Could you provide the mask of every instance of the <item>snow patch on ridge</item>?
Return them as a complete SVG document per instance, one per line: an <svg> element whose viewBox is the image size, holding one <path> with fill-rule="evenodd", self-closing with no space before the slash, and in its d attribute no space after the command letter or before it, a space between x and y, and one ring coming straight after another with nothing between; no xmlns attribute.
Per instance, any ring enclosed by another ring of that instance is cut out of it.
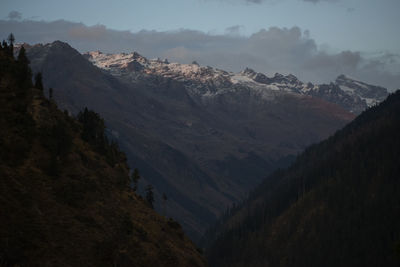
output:
<svg viewBox="0 0 400 267"><path fill-rule="evenodd" d="M274 95L281 94L304 95L322 98L328 101L340 105L349 111L357 113L384 100L388 94L385 88L369 85L344 75L340 75L334 83L329 84L315 85L311 83L304 83L291 74L285 75L277 73L271 78L266 75L247 68L243 71L238 73L229 72L207 66L201 66L196 63L191 64L169 63L167 59L163 60L158 58L149 60L136 52L115 54L106 54L99 51L95 51L84 54L93 64L102 69L109 72L113 75L128 79L130 81L134 81L139 77L144 75L159 76L185 83L186 87L192 93L204 98L214 97L220 94L241 90L247 90L265 99L273 99Z"/></svg>

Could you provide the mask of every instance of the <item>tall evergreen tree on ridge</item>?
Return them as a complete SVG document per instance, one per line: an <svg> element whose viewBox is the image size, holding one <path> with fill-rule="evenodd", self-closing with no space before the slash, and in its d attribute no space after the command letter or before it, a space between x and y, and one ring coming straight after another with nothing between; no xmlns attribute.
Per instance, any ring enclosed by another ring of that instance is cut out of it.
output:
<svg viewBox="0 0 400 267"><path fill-rule="evenodd" d="M9 41L8 50L9 55L11 55L12 57L14 50L13 52L14 48L14 44L15 38L13 34L11 33L10 33L7 39Z"/></svg>
<svg viewBox="0 0 400 267"><path fill-rule="evenodd" d="M136 192L138 189L138 181L139 181L141 177L140 178L139 170L136 168L135 168L132 174L133 190L134 191Z"/></svg>
<svg viewBox="0 0 400 267"><path fill-rule="evenodd" d="M38 72L35 76L35 88L39 89L39 90L43 91L44 87L43 86L42 76L41 72Z"/></svg>
<svg viewBox="0 0 400 267"><path fill-rule="evenodd" d="M20 80L19 78L20 83L24 82L29 81L29 86L30 84L31 79L32 75L32 72L30 68L29 69L29 64L30 62L26 55L26 51L24 47L25 46L22 46L19 51L19 53L17 57L17 61L20 63L19 66L20 70L19 71ZM29 87L25 85L24 87Z"/></svg>
<svg viewBox="0 0 400 267"><path fill-rule="evenodd" d="M153 186L149 184L146 188L146 199L151 208L154 208L153 202L154 204L154 199Z"/></svg>

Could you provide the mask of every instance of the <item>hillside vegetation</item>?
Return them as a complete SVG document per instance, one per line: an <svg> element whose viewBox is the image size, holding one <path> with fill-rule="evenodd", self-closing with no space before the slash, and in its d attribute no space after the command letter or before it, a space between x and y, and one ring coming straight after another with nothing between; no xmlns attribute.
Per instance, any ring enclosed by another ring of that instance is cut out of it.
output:
<svg viewBox="0 0 400 267"><path fill-rule="evenodd" d="M133 168L139 168L143 182L154 185L155 209L163 212L161 196L165 193L168 197L167 215L180 222L186 233L196 242L210 225L214 223L222 212L233 203L241 200L270 173L279 167L288 166L296 155L308 145L322 140L353 119L354 115L336 105L317 98L265 88L259 90L240 83L235 84L222 82L217 77L206 83L203 78L214 77L212 68L200 68L199 80L179 79L173 73L165 74L162 66L157 72L135 71L136 67L143 68L138 62L149 61L136 53L114 55L116 59L127 56L126 68L108 61L106 65L112 67L112 71L99 68L67 43L57 41L44 45L35 45L26 49L33 70L43 72L45 86L56 88L54 98L58 105L76 114L86 106L100 114L113 131L113 135L128 156L128 164ZM167 69L176 65L172 63L164 65ZM106 56L99 52L95 54Z"/></svg>
<svg viewBox="0 0 400 267"><path fill-rule="evenodd" d="M232 209L221 222L208 233L208 254L210 265L215 266L399 266L400 262L400 129L400 90L388 97L384 102L365 111L352 122L329 139L306 149L289 169L276 172L264 181L250 196L248 200L238 207Z"/></svg>
<svg viewBox="0 0 400 267"><path fill-rule="evenodd" d="M193 244L185 235L179 224L155 213L148 203L130 189L129 171L126 157L114 143L108 141L104 133L104 122L96 112L86 110L80 114L79 121L69 116L67 112L61 112L53 100L44 98L41 77L37 76L33 86L28 61L22 48L17 59L13 59L12 44L3 43L0 49L0 226L0 266L205 266L206 262Z"/></svg>

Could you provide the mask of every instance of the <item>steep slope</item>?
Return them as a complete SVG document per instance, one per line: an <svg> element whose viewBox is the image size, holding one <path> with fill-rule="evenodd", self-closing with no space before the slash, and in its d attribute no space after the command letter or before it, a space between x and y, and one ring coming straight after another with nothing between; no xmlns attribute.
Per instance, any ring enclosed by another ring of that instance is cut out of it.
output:
<svg viewBox="0 0 400 267"><path fill-rule="evenodd" d="M45 86L54 87L54 96L60 106L74 113L86 106L100 112L120 145L127 151L130 166L139 168L144 179L141 188L149 182L156 187L156 208L161 210L163 201L158 197L164 193L168 196L166 213L180 222L191 237L198 238L225 208L240 199L269 173L278 167L286 166L293 156L310 144L321 140L352 119L353 115L338 106L325 101L288 90L281 90L261 84L255 87L248 77L243 83L244 75L224 79L226 72L193 64L189 66L157 60L149 60L136 53L109 56L98 52L83 56L64 42L55 42L51 44L33 46L28 52L34 71L43 71ZM90 58L99 68L85 58Z"/></svg>
<svg viewBox="0 0 400 267"><path fill-rule="evenodd" d="M348 77L344 75L339 75L334 83L318 85L302 91L307 94L312 96L319 97L329 102L338 104L347 110L355 114L359 114L366 109L375 105L383 101L388 95L387 89L377 86L367 84Z"/></svg>
<svg viewBox="0 0 400 267"><path fill-rule="evenodd" d="M234 208L219 225L209 232L208 238L215 240L207 251L212 266L398 266L400 262L400 160L399 156L400 146L400 92L399 90L378 106L373 107L364 112L352 122L329 139L311 147L301 154L290 168L275 173L265 180L240 207Z"/></svg>
<svg viewBox="0 0 400 267"><path fill-rule="evenodd" d="M40 82L36 82L36 88L32 87L31 77L26 58L20 56L16 62L7 48L0 47L0 200L0 266L205 266L206 262L193 244L184 234L179 224L158 214L148 206L147 202L129 189L129 172L125 155L114 145L105 139L103 122L96 113L88 111L82 114L90 114L91 119L87 119L83 124L57 109L55 102L44 98Z"/></svg>

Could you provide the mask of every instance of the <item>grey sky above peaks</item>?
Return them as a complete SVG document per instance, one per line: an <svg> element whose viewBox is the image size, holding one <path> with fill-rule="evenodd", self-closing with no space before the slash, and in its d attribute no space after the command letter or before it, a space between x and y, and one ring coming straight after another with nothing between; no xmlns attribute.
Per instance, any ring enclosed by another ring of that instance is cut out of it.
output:
<svg viewBox="0 0 400 267"><path fill-rule="evenodd" d="M334 80L338 74L343 73L370 83L386 86L390 89L400 88L400 47L399 20L400 1L396 0L207 0L149 0L145 1L123 0L110 1L106 0L67 1L53 0L1 0L0 5L0 38L6 38L9 32L13 32L18 42L47 43L58 39L67 42L82 52L90 50L101 50L105 52L125 52L136 51L148 57L164 57L172 61L187 63L195 60L202 64L238 72L247 66L270 75L276 72L292 73L304 81L327 82Z"/></svg>
<svg viewBox="0 0 400 267"><path fill-rule="evenodd" d="M316 3L321 2L336 2L340 0L298 0L300 1ZM258 4L269 1L267 0L240 0L248 3L253 3Z"/></svg>

